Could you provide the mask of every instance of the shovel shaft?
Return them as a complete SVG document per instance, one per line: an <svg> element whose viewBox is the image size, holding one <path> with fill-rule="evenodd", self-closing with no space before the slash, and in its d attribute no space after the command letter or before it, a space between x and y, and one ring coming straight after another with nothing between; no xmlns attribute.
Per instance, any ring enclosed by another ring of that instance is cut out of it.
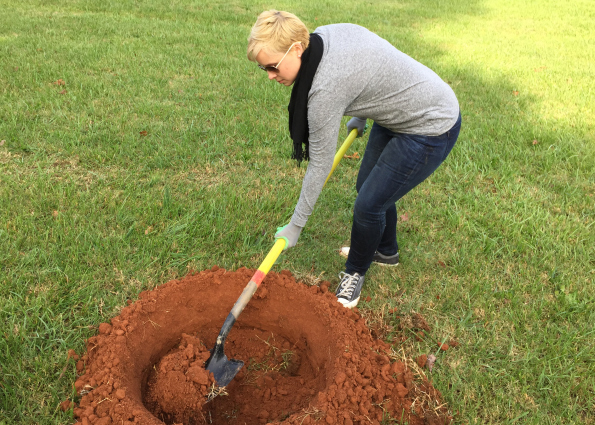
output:
<svg viewBox="0 0 595 425"><path fill-rule="evenodd" d="M257 271L254 275L252 279L259 285L264 277L269 271L285 247L285 239L278 239L273 246L259 267ZM263 274L261 278L259 272Z"/></svg>
<svg viewBox="0 0 595 425"><path fill-rule="evenodd" d="M330 172L325 181L325 185L329 179L352 143L355 139L357 137L358 133L357 129L353 129L337 152L334 158L333 165Z"/></svg>
<svg viewBox="0 0 595 425"><path fill-rule="evenodd" d="M278 239L248 283L240 296L234 305L230 313L226 319L218 338L217 343L224 341L231 328L243 310L258 288L276 260L285 247L285 241L282 239Z"/></svg>

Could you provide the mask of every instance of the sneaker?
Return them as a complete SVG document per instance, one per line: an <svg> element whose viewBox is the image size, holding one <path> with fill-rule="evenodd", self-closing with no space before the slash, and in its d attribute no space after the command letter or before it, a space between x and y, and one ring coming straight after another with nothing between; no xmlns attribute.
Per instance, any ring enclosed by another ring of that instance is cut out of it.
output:
<svg viewBox="0 0 595 425"><path fill-rule="evenodd" d="M363 285L365 276L360 275L356 273L352 275L342 272L338 274L341 280L336 292L338 300L344 307L351 308L356 306L359 302L361 290Z"/></svg>
<svg viewBox="0 0 595 425"><path fill-rule="evenodd" d="M399 252L391 256L387 256L376 251L373 258L373 262L380 265L389 266L397 266L399 263ZM341 256L347 258L349 253L350 247L344 245L339 252Z"/></svg>

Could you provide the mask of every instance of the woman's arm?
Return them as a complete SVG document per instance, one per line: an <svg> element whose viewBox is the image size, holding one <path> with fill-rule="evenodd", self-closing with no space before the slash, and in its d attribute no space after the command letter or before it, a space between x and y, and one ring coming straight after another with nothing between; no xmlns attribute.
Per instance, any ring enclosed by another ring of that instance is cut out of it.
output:
<svg viewBox="0 0 595 425"><path fill-rule="evenodd" d="M322 90L310 95L308 106L309 144L309 153L310 159L307 170L302 183L302 190L291 220L292 224L299 227L304 227L322 190L325 181L332 167L334 157L336 150L341 121L345 107L339 103L336 95Z"/></svg>

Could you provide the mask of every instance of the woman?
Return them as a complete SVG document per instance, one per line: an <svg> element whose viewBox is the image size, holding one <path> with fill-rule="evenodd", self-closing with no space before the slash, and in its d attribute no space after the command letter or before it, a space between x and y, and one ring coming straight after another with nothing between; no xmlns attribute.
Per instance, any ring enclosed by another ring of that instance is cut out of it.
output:
<svg viewBox="0 0 595 425"><path fill-rule="evenodd" d="M269 10L259 16L248 39L248 57L267 73L269 78L287 86L293 85L289 106L289 126L294 148L293 157L297 160L309 159L300 197L290 223L279 230L274 237L287 239L287 248L294 247L312 211L333 163L341 121L344 115L353 117L347 124L349 132L356 127L361 137L367 118L374 121L356 183L357 195L354 206L351 245L340 250L347 256L344 272L339 273L340 283L336 292L339 302L350 308L357 305L366 273L372 262L397 266L399 258L396 236L397 213L395 203L413 188L427 178L446 158L458 138L461 120L457 98L451 88L431 70L398 50L385 40L365 28L351 24L337 24L319 27L311 35L300 20L292 13Z"/></svg>

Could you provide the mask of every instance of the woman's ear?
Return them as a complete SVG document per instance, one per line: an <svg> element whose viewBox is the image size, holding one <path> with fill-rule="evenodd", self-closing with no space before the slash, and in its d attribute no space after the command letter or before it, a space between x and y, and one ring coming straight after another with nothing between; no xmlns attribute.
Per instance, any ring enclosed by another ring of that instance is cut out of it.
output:
<svg viewBox="0 0 595 425"><path fill-rule="evenodd" d="M302 46L302 44L301 42L295 45L295 50L298 57L302 57L300 56L303 54L304 50Z"/></svg>

